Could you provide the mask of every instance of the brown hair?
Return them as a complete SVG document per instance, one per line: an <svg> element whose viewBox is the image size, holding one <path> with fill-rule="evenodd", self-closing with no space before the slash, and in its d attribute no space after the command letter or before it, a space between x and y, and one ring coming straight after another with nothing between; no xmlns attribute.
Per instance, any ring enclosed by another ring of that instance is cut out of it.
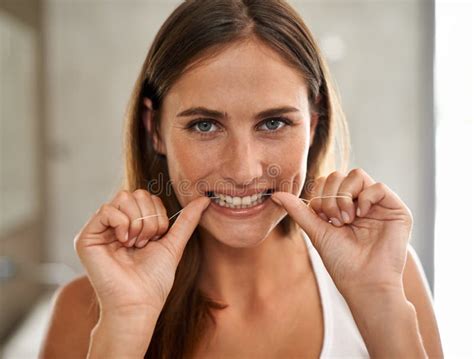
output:
<svg viewBox="0 0 474 359"><path fill-rule="evenodd" d="M150 190L150 182L159 179L161 183L170 183L166 157L157 153L153 148L152 140L143 123L143 99L149 97L157 114L154 118L153 129L157 132L160 118L159 112L163 99L173 84L194 62L216 54L227 46L253 38L258 39L280 54L286 61L303 75L308 85L308 99L312 109L319 114L318 126L308 154L308 168L306 180L301 197L308 199L311 191L310 184L316 178L338 169L345 172L347 168L349 149L348 128L340 106L337 94L332 84L327 66L311 33L300 16L287 2L280 0L192 0L181 3L166 20L154 39L135 85L128 107L126 118L124 139L126 162L124 188L131 191L141 188ZM158 320L145 358L188 358L210 331L209 323L215 323L211 310L226 307L207 296L196 287L200 266L199 232L195 230L186 247L177 269L174 284ZM172 189L170 193L159 193L169 215L173 214L182 209ZM298 226L287 216L279 223L287 234ZM336 164L338 154L341 163Z"/></svg>

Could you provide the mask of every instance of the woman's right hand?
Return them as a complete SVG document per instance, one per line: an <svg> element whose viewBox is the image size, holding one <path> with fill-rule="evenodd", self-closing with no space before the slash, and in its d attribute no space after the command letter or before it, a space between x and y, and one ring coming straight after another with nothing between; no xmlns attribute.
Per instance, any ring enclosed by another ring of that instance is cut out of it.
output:
<svg viewBox="0 0 474 359"><path fill-rule="evenodd" d="M173 284L177 267L185 247L188 241L199 222L202 214L211 202L208 197L201 197L190 202L179 215L172 227L168 230L169 222L166 210L159 198L145 190L140 189L133 192L125 191L118 192L110 203L104 204L89 220L74 239L74 247L86 271L100 303L101 312L120 315L145 310L159 315ZM160 215L134 221L134 219L156 214Z"/></svg>

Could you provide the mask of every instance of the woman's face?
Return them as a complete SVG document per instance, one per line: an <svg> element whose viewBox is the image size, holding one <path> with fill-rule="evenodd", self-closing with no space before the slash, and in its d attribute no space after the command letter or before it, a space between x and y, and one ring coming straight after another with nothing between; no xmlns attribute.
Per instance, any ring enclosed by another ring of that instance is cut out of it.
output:
<svg viewBox="0 0 474 359"><path fill-rule="evenodd" d="M164 99L161 114L159 150L167 156L170 177L176 196L183 207L192 200L212 190L212 196L223 196L218 200L214 200L204 213L200 223L201 229L223 244L234 247L250 247L258 245L276 226L287 213L266 196L256 201L254 196L269 190L290 192L299 196L304 184L308 151L317 122L316 114L310 112L306 83L296 70L286 64L276 52L258 42L252 41L231 46L185 73L174 85ZM286 109L266 114L262 112L279 108ZM247 208L241 208L243 202Z"/></svg>

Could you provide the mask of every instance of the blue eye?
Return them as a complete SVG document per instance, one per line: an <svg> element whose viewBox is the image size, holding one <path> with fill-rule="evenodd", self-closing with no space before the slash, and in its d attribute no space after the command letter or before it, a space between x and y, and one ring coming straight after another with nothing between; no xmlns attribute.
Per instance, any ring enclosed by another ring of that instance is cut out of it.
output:
<svg viewBox="0 0 474 359"><path fill-rule="evenodd" d="M201 134L205 134L214 132L216 131L211 131L209 130L213 127L211 126L216 126L215 122L211 120L199 120L192 122L188 127L190 130Z"/></svg>
<svg viewBox="0 0 474 359"><path fill-rule="evenodd" d="M272 118L264 121L264 124L267 125L268 131L269 132L271 132L279 130L282 126L279 125L290 125L291 123L292 122L287 119L282 117L277 117L279 118Z"/></svg>
<svg viewBox="0 0 474 359"><path fill-rule="evenodd" d="M208 121L201 121L196 124L200 131L205 132L209 132L210 130L213 125L214 124Z"/></svg>

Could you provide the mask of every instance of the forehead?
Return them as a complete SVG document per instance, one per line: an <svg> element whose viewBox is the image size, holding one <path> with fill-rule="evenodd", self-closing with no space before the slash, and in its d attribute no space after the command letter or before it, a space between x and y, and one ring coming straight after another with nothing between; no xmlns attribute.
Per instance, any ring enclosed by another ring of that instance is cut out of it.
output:
<svg viewBox="0 0 474 359"><path fill-rule="evenodd" d="M307 89L306 82L298 71L286 63L277 52L258 42L251 41L231 45L210 58L200 62L184 73L172 87L165 98L163 104L163 110L175 113L192 106L208 106L220 110L225 110L231 113L233 109L241 111L244 107L252 112L274 106L289 105L305 110L307 106Z"/></svg>

